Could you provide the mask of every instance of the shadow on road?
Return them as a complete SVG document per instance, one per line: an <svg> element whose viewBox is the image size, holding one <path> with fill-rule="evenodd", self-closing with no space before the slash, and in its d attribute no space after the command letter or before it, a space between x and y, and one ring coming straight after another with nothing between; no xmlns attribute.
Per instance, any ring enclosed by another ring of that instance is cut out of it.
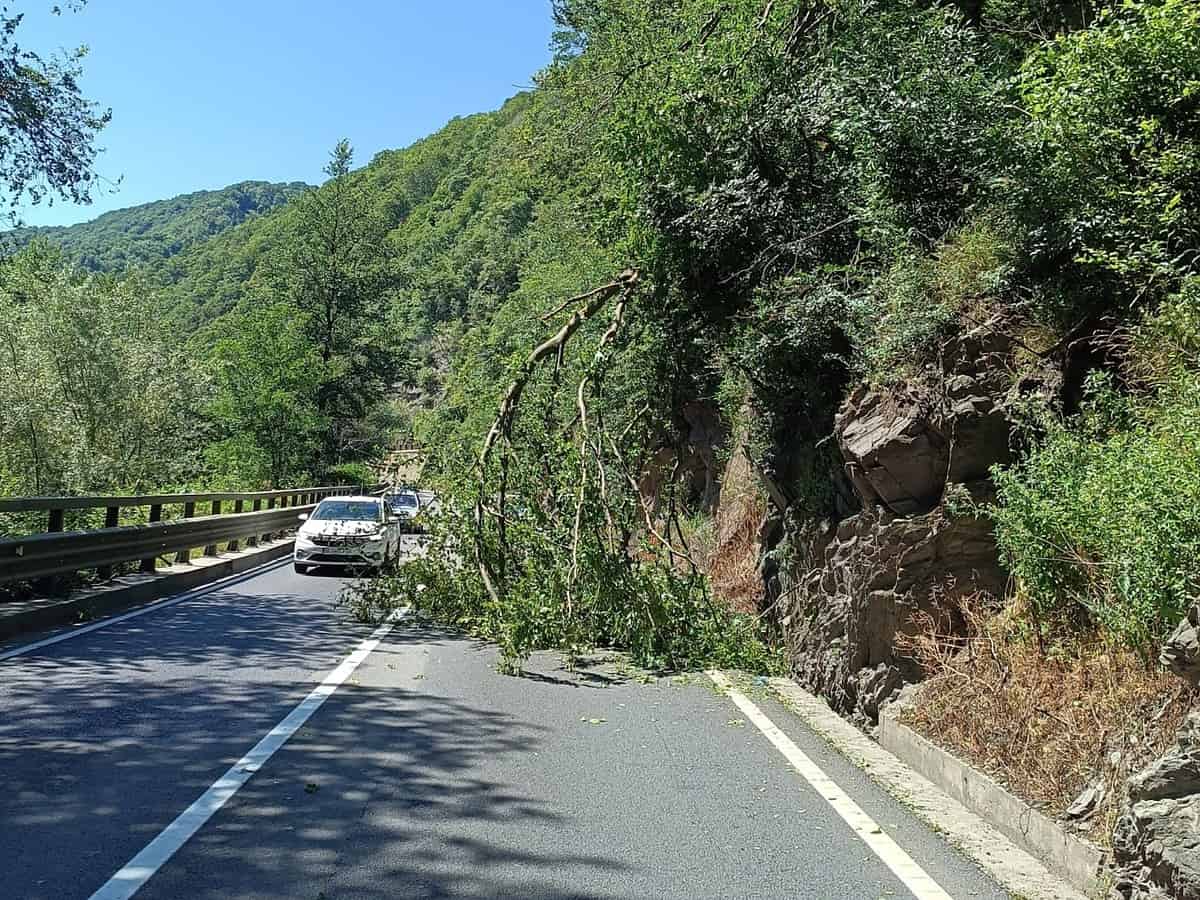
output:
<svg viewBox="0 0 1200 900"><path fill-rule="evenodd" d="M189 602L187 615L150 615L97 634L98 639L60 644L53 655L20 658L5 664L0 695L0 858L7 860L4 896L32 898L86 897L157 834L285 715L372 628L347 621L343 612L301 596L227 595ZM512 784L479 775L486 762L537 752L540 728L505 713L403 687L348 682L138 896L153 897L326 897L597 896L566 891L551 876L567 869L616 870L615 860L557 852L552 835L561 824L557 814ZM398 627L380 650L402 659L405 648L446 646L456 639L418 626ZM493 831L517 826L550 839L517 844L492 841Z"/></svg>

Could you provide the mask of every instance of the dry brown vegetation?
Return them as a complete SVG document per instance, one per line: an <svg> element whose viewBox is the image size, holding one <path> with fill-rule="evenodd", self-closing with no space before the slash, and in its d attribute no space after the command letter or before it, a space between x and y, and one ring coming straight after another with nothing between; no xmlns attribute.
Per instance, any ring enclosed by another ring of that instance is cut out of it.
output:
<svg viewBox="0 0 1200 900"><path fill-rule="evenodd" d="M970 761L1049 814L1058 816L1093 780L1103 777L1106 795L1088 823L1091 839L1108 845L1127 777L1167 748L1194 697L1179 679L1125 650L1115 649L1096 638L1074 638L1070 644L1049 646L1023 631L1011 609L998 611L987 599L976 596L957 601L952 615L967 626L966 637L953 634L951 613L939 619L926 613L915 618L917 636L906 639L904 649L929 675L903 719L920 733Z"/></svg>
<svg viewBox="0 0 1200 900"><path fill-rule="evenodd" d="M736 447L722 479L721 495L710 548L705 556L707 572L715 594L724 599L740 612L758 613L763 594L763 584L759 569L761 532L767 513L767 502L744 454Z"/></svg>

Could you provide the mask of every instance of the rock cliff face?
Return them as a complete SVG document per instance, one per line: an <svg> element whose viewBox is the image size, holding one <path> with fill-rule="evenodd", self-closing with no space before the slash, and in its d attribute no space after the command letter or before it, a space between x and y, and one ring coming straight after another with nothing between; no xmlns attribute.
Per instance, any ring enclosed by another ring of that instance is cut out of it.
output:
<svg viewBox="0 0 1200 900"><path fill-rule="evenodd" d="M1154 898L1175 898L1179 900L1200 900L1200 710L1191 712L1176 735L1176 746L1136 774L1128 781L1128 798L1113 835L1114 858L1119 871L1114 892L1127 900L1150 900ZM1200 606L1194 606L1163 647L1160 660L1194 688L1200 680Z"/></svg>
<svg viewBox="0 0 1200 900"><path fill-rule="evenodd" d="M980 590L1000 594L1006 582L988 522L952 513L945 502L947 485L959 485L977 497L986 495L988 468L1009 458L1009 423L1004 411L1005 367L996 363L1009 349L999 338L983 333L967 336L946 349L942 371L920 382L887 389L859 387L843 402L833 429L847 475L861 504L861 511L837 521L805 521L784 515L781 541L765 556L762 568L768 600L776 602L795 675L841 710L874 722L881 703L921 673L897 649L897 639L913 630L912 614L924 610L956 628L948 598Z"/></svg>
<svg viewBox="0 0 1200 900"><path fill-rule="evenodd" d="M805 684L827 697L835 707L868 721L876 721L880 705L904 684L918 679L921 673L897 648L898 638L912 631L912 615L920 610L943 618L949 629L961 625L949 615L951 596L980 589L998 592L1004 587L1005 575L998 565L989 526L973 518L953 518L940 508L917 516L898 516L885 509L868 509L833 526L825 524L807 536L814 564L801 569L797 577L777 576L776 591L784 600L783 626L795 675Z"/></svg>
<svg viewBox="0 0 1200 900"><path fill-rule="evenodd" d="M1200 733L1200 712L1191 712L1178 733L1176 747L1130 778L1128 804L1116 827L1113 838L1114 856L1119 869L1116 891L1119 896L1139 900L1170 897L1179 900L1198 900L1200 896Z"/></svg>

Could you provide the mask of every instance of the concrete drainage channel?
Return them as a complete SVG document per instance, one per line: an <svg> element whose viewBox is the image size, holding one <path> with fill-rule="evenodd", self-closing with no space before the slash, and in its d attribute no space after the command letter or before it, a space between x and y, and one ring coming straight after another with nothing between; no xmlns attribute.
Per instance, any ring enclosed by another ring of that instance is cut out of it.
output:
<svg viewBox="0 0 1200 900"><path fill-rule="evenodd" d="M289 537L232 553L226 552L214 557L205 557L159 569L153 574L133 574L119 577L96 587L76 591L66 598L37 598L3 604L0 608L0 641L28 633L81 623L93 618L117 612L244 572L291 555L293 540Z"/></svg>
<svg viewBox="0 0 1200 900"><path fill-rule="evenodd" d="M1090 895L1102 889L1101 877L1106 857L1101 850L1070 834L1054 821L1006 790L987 776L954 757L884 711L880 714L879 744L971 811L987 820L1018 846L1037 857L1053 871Z"/></svg>
<svg viewBox="0 0 1200 900"><path fill-rule="evenodd" d="M985 776L929 742L899 722L882 718L879 744L792 681L776 677L769 683L781 700L830 744L997 880L1011 895L1029 900L1081 900L1102 895L1104 888L1101 872L1103 853L1075 838Z"/></svg>

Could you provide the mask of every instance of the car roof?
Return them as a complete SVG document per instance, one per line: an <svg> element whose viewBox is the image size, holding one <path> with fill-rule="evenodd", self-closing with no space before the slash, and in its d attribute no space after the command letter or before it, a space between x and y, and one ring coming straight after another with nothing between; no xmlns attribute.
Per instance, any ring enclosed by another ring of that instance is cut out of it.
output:
<svg viewBox="0 0 1200 900"><path fill-rule="evenodd" d="M329 501L344 502L354 501L357 502L371 502L378 503L382 501L380 497L360 495L338 495L324 498L321 502Z"/></svg>

